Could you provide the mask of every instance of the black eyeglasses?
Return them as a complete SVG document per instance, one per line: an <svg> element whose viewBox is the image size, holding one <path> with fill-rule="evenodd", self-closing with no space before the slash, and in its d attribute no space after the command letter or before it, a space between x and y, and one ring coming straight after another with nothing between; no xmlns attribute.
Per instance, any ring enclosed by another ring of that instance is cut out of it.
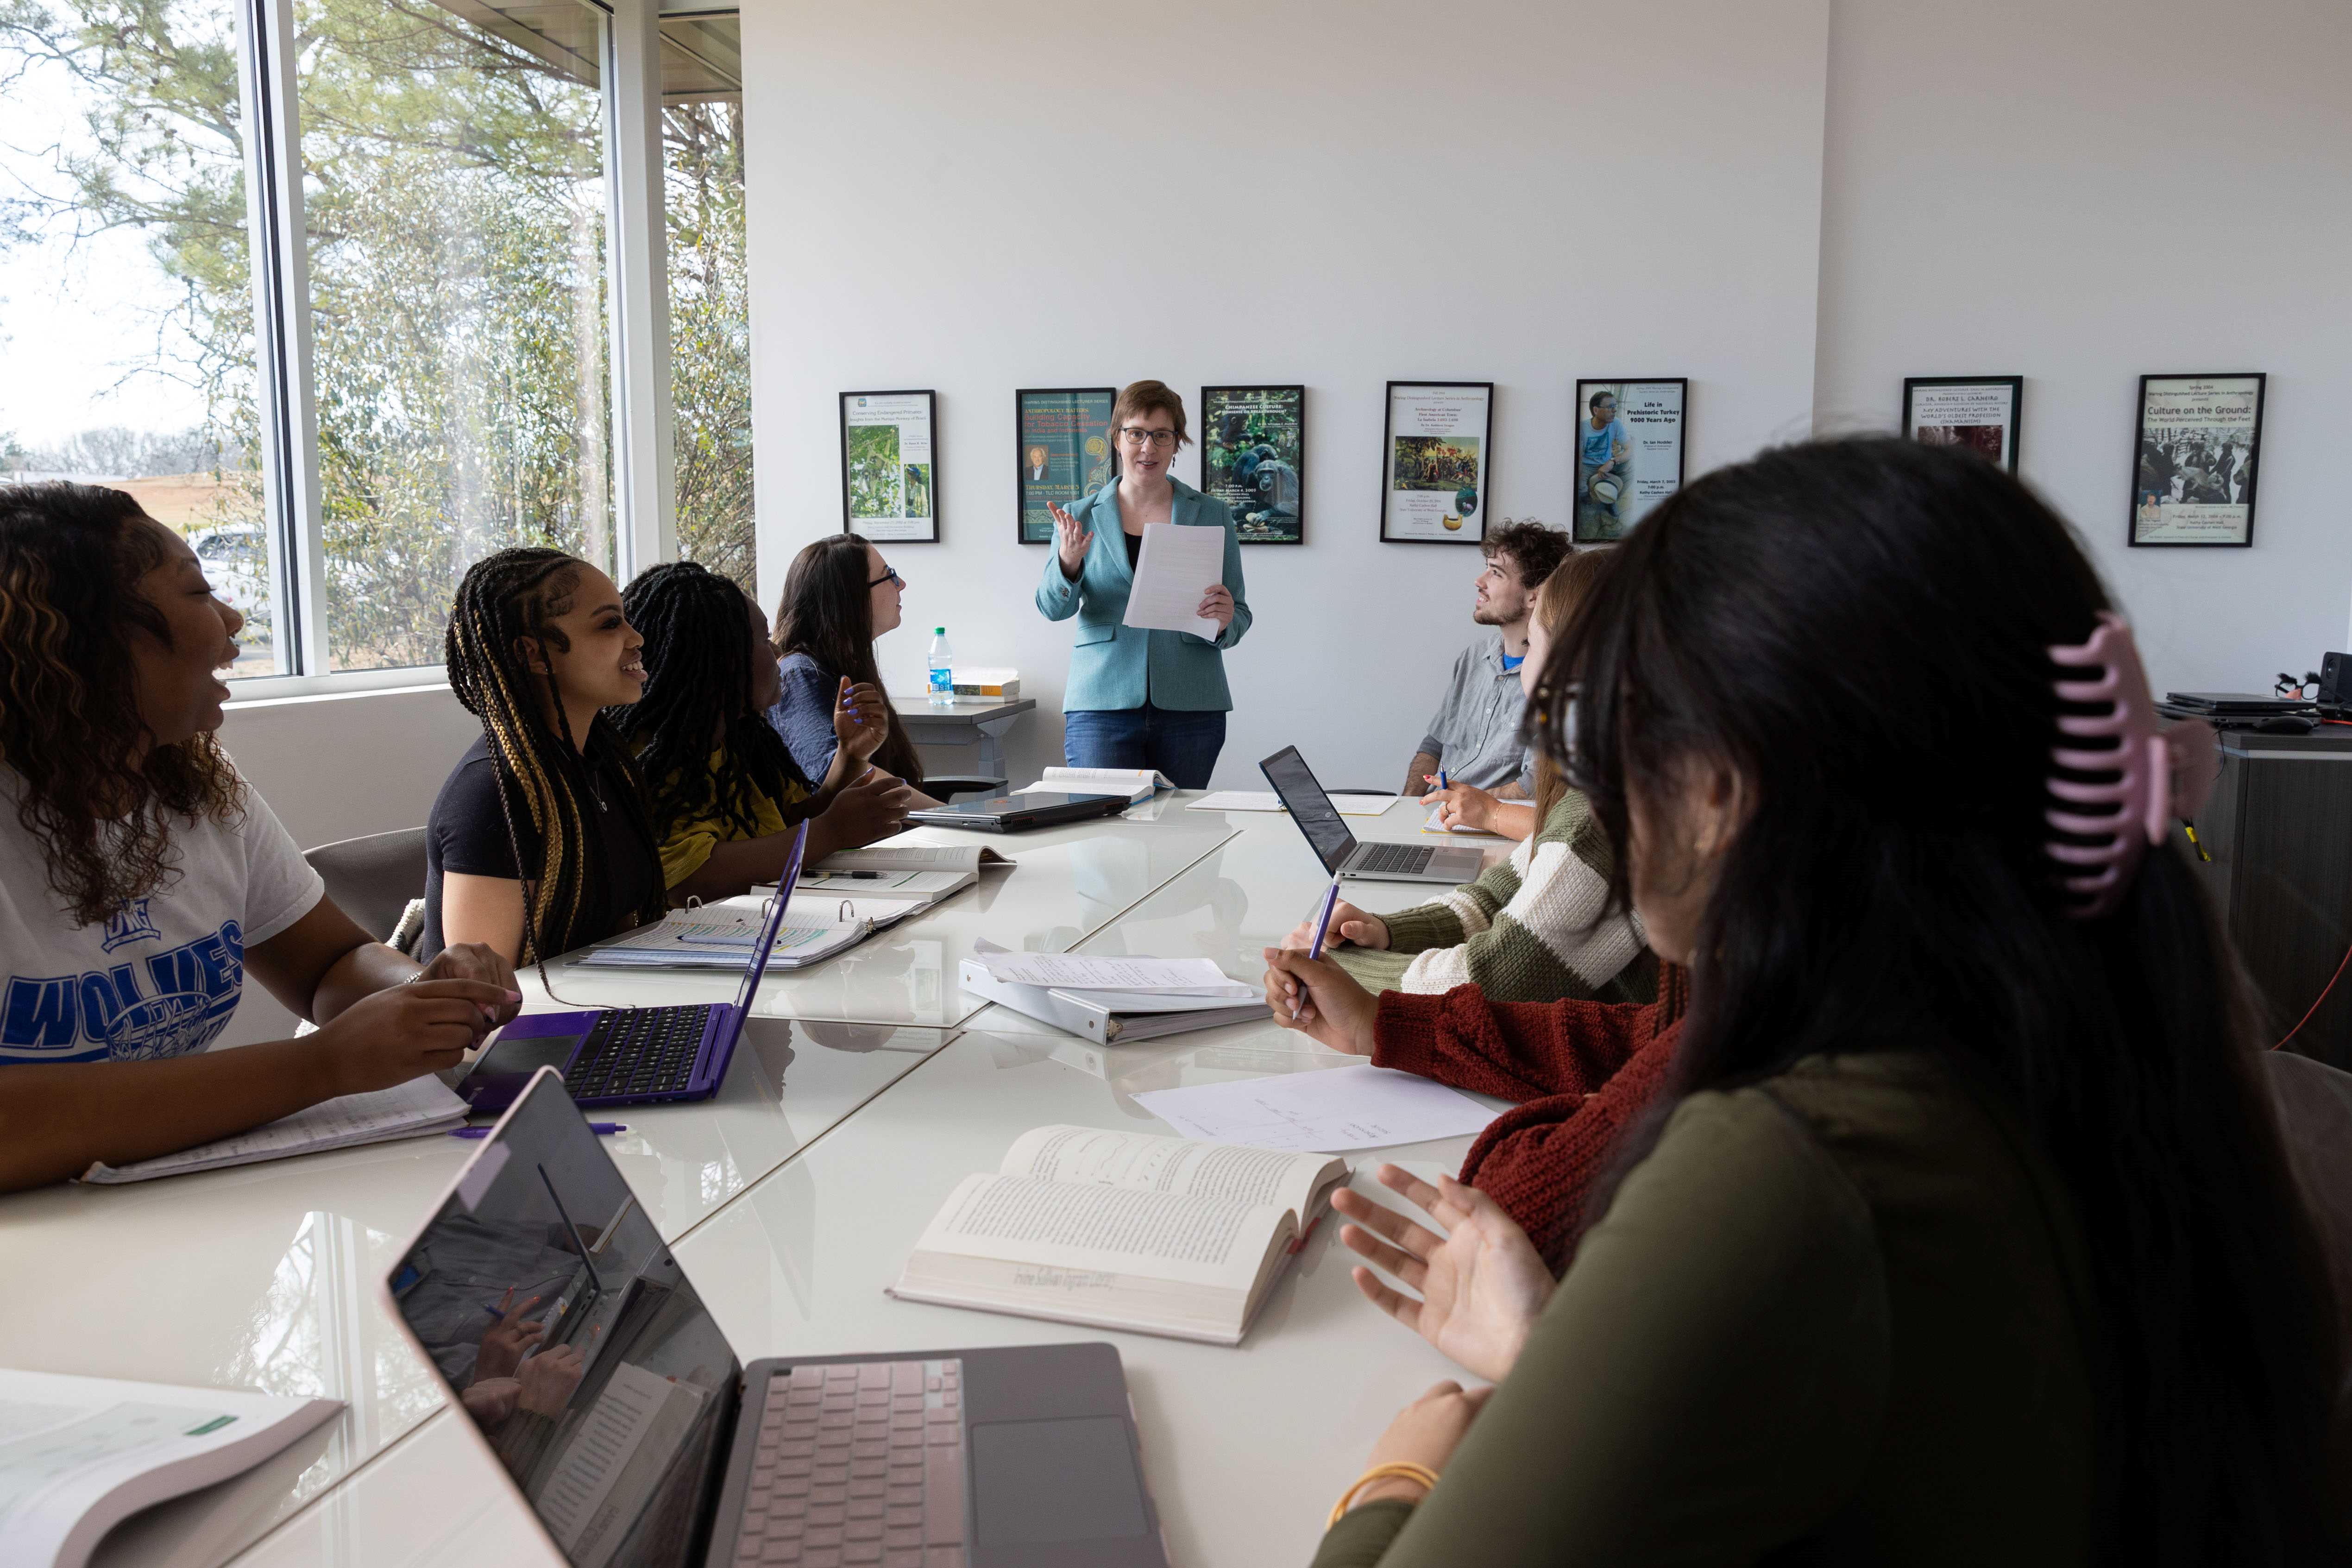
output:
<svg viewBox="0 0 2352 1568"><path fill-rule="evenodd" d="M886 569L884 575L869 581L869 587L880 585L885 583L895 583L903 589L907 585L904 578L894 569Z"/></svg>

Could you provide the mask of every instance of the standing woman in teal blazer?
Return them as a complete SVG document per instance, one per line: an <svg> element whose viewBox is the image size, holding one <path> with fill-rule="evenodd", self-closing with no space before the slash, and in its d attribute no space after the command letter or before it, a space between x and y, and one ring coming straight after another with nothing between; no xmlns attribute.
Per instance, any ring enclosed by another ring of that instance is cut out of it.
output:
<svg viewBox="0 0 2352 1568"><path fill-rule="evenodd" d="M1066 510L1052 507L1058 536L1035 595L1038 609L1050 620L1076 616L1078 625L1065 697L1065 756L1067 766L1159 770L1182 788L1206 788L1223 744L1231 701L1220 651L1237 644L1251 626L1234 527L1226 506L1172 479L1168 470L1179 447L1188 443L1183 405L1178 395L1160 381L1129 384L1115 402L1111 424L1118 452L1120 477ZM1164 522L1223 530L1223 582L1206 588L1198 613L1220 628L1214 641L1192 633L1129 627L1122 623L1146 525Z"/></svg>

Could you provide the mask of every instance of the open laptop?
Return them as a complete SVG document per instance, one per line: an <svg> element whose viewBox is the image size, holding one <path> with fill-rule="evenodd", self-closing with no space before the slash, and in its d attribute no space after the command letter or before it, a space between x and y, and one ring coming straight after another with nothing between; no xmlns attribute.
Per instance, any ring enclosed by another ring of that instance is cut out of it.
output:
<svg viewBox="0 0 2352 1568"><path fill-rule="evenodd" d="M1295 746L1261 761L1261 770L1330 875L1342 879L1394 880L1456 884L1474 879L1482 870L1485 858L1479 849L1389 843L1362 843L1357 839Z"/></svg>
<svg viewBox="0 0 2352 1568"><path fill-rule="evenodd" d="M735 1568L739 1564L869 1564L891 1568L1165 1568L1167 1558L1117 1350L1107 1342L766 1359L744 1365L551 1068L536 1073L388 1273L384 1299L415 1348L446 1381L460 1418L575 1568ZM518 1308L544 1331L523 1353L486 1336Z"/></svg>
<svg viewBox="0 0 2352 1568"><path fill-rule="evenodd" d="M509 1105L541 1067L555 1068L576 1105L595 1107L704 1100L718 1092L783 922L802 860L807 828L803 822L797 830L734 1002L636 1008L588 1009L525 1015L509 1021L456 1088L475 1112L495 1112Z"/></svg>
<svg viewBox="0 0 2352 1568"><path fill-rule="evenodd" d="M1035 792L941 805L908 812L908 823L990 832L1010 832L1118 815L1136 803L1127 795Z"/></svg>

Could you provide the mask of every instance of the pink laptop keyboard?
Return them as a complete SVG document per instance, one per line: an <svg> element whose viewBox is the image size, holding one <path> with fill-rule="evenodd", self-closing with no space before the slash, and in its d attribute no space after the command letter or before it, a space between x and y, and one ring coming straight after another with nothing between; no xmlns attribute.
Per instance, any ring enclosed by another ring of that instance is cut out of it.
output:
<svg viewBox="0 0 2352 1568"><path fill-rule="evenodd" d="M807 1364L773 1376L762 1415L735 1556L738 1564L791 1564L813 1568L964 1568L964 1450L960 1360Z"/></svg>

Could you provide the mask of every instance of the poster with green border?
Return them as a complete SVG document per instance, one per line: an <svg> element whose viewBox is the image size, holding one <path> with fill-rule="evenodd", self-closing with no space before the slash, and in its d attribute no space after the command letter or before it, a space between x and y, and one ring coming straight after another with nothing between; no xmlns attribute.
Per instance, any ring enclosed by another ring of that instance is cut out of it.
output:
<svg viewBox="0 0 2352 1568"><path fill-rule="evenodd" d="M1238 542L1244 544L1295 544L1303 542L1304 385L1205 386L1201 394L1203 493L1225 504L1233 513Z"/></svg>

